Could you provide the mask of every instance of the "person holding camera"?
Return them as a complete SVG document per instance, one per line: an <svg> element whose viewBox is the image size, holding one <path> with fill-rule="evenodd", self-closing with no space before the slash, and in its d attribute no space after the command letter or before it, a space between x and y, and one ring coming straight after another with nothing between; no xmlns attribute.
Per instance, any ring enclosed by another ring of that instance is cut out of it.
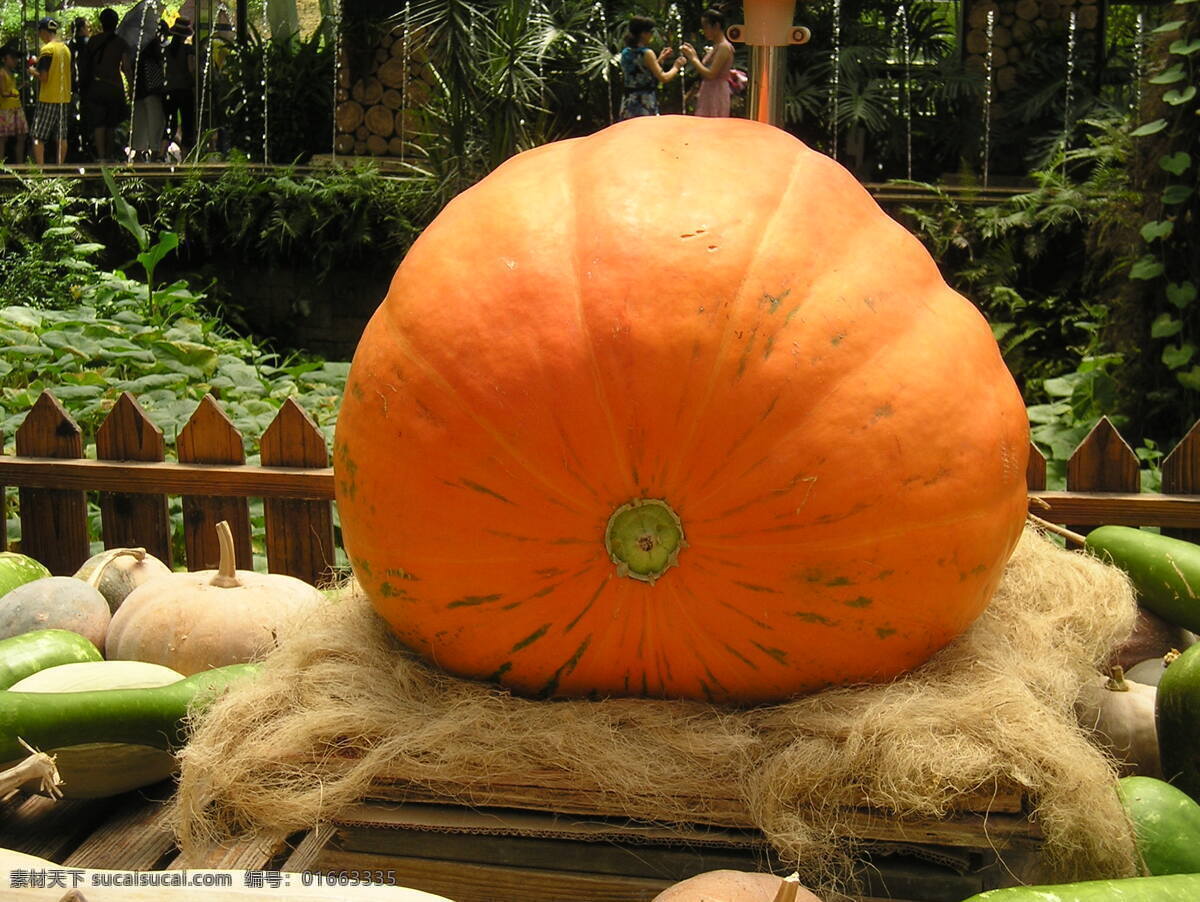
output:
<svg viewBox="0 0 1200 902"><path fill-rule="evenodd" d="M710 117L730 117L732 89L730 78L735 50L725 34L725 16L720 11L710 8L700 16L702 34L712 45L701 59L690 43L681 44L681 51L701 78L697 96L695 115Z"/></svg>

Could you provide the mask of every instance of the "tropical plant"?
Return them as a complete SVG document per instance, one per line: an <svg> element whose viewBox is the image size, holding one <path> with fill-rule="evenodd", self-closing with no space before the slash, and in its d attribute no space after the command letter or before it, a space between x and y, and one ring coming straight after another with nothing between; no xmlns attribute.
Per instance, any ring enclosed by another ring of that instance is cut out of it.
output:
<svg viewBox="0 0 1200 902"><path fill-rule="evenodd" d="M252 22L245 41L234 44L221 74L223 93L221 97L232 144L250 159L263 162L290 163L307 161L314 153L329 152L332 139L332 86L334 63L329 29L319 28L307 37L296 35L281 39L265 38Z"/></svg>
<svg viewBox="0 0 1200 902"><path fill-rule="evenodd" d="M93 258L104 247L88 236L88 224L96 220L107 201L81 197L75 190L76 184L67 179L30 177L12 170L4 170L17 182L17 189L6 194L0 206L0 304L22 304L39 308L61 308L77 302L79 288L96 270Z"/></svg>
<svg viewBox="0 0 1200 902"><path fill-rule="evenodd" d="M1144 221L1139 231L1145 248L1129 270L1129 277L1142 285L1153 318L1149 327L1152 351L1170 376L1157 387L1163 411L1172 411L1177 428L1184 429L1200 412L1200 361L1196 358L1200 339L1200 256L1195 252L1200 240L1200 160L1194 155L1200 144L1200 79L1196 65L1200 57L1200 9L1193 0L1175 0L1163 13L1164 20L1152 33L1163 52L1148 79L1143 123L1131 132L1139 141L1138 178L1145 190Z"/></svg>

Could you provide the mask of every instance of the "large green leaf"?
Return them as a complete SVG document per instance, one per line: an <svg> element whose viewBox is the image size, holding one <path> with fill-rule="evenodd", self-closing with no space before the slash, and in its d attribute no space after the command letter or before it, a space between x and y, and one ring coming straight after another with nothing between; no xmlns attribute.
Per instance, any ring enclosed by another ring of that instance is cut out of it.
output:
<svg viewBox="0 0 1200 902"><path fill-rule="evenodd" d="M1174 317L1168 313L1161 313L1154 321L1151 326L1151 336L1154 338L1164 338L1171 337L1179 333L1182 329L1183 325L1182 320Z"/></svg>
<svg viewBox="0 0 1200 902"><path fill-rule="evenodd" d="M1160 168L1176 176L1181 175L1191 166L1191 156L1185 151L1179 151L1173 154L1165 155L1159 159L1159 164ZM1192 88L1193 94L1196 89Z"/></svg>
<svg viewBox="0 0 1200 902"><path fill-rule="evenodd" d="M1164 348L1162 354L1162 362L1170 369L1174 370L1179 369L1187 365L1195 354L1196 348L1192 343L1185 343L1181 345L1169 345Z"/></svg>
<svg viewBox="0 0 1200 902"><path fill-rule="evenodd" d="M1162 198L1164 204L1171 205L1180 204L1189 200L1193 193L1193 188L1187 185L1170 185L1163 191Z"/></svg>
<svg viewBox="0 0 1200 902"><path fill-rule="evenodd" d="M1195 301L1197 294L1197 285L1191 281L1185 281L1180 283L1169 283L1166 287L1166 294L1169 302L1179 309L1185 308Z"/></svg>
<svg viewBox="0 0 1200 902"><path fill-rule="evenodd" d="M1171 89L1163 94L1163 101L1171 105L1179 106L1190 101L1197 95L1197 90L1195 86L1188 86L1182 90Z"/></svg>
<svg viewBox="0 0 1200 902"><path fill-rule="evenodd" d="M1175 41L1169 46L1168 51L1174 54L1189 56L1200 50L1200 37L1189 41L1183 39Z"/></svg>
<svg viewBox="0 0 1200 902"><path fill-rule="evenodd" d="M1148 79L1149 83L1159 85L1172 84L1185 79L1187 74L1181 64L1177 64L1157 75Z"/></svg>
<svg viewBox="0 0 1200 902"><path fill-rule="evenodd" d="M1153 135L1164 130L1168 125L1167 119L1159 119L1143 125L1134 130L1130 133L1132 137L1143 137Z"/></svg>
<svg viewBox="0 0 1200 902"><path fill-rule="evenodd" d="M1142 226L1140 232L1144 240L1149 243L1160 239L1164 239L1170 236L1174 229L1174 224L1172 220L1149 222Z"/></svg>
<svg viewBox="0 0 1200 902"><path fill-rule="evenodd" d="M1195 391L1200 391L1200 366L1193 365L1189 370L1175 373L1177 379L1180 384L1189 389Z"/></svg>
<svg viewBox="0 0 1200 902"><path fill-rule="evenodd" d="M149 235L139 221L135 209L122 197L108 168L102 166L102 173L103 177L112 197L114 215L120 225L134 237L140 251L145 251L149 244Z"/></svg>
<svg viewBox="0 0 1200 902"><path fill-rule="evenodd" d="M1164 271L1164 265L1159 260L1152 256L1147 255L1135 262L1130 269L1130 278L1142 280L1149 280L1159 277Z"/></svg>

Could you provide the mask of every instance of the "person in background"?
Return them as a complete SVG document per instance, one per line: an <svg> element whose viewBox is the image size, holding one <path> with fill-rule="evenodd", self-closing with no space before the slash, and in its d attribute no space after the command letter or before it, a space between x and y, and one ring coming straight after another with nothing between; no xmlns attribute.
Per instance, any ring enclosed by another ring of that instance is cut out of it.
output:
<svg viewBox="0 0 1200 902"><path fill-rule="evenodd" d="M87 45L85 67L89 81L83 97L85 127L92 130L96 157L100 161L113 161L117 159L116 142L116 130L127 118L129 113L123 79L132 82L131 54L129 44L115 32L120 18L114 9L106 8L99 15L102 32L91 37Z"/></svg>
<svg viewBox="0 0 1200 902"><path fill-rule="evenodd" d="M683 57L678 57L669 69L664 71L661 64L673 54L672 48L666 46L657 56L648 46L656 26L654 20L644 17L636 16L631 18L624 40L626 45L622 50L619 60L623 75L624 95L621 110L621 119L659 114L657 89L659 84L670 82L678 75L684 62Z"/></svg>
<svg viewBox="0 0 1200 902"><path fill-rule="evenodd" d="M195 47L187 41L194 33L188 18L178 17L170 29L171 41L164 52L166 75L166 85L163 103L167 129L166 145L175 137L178 143L181 158L185 158L195 142L195 82L196 64Z"/></svg>
<svg viewBox="0 0 1200 902"><path fill-rule="evenodd" d="M681 46L681 52L701 77L695 112L696 116L715 117L730 117L732 89L730 82L730 74L734 57L734 48L724 33L725 23L724 15L719 11L711 8L702 13L700 20L702 33L711 44L702 61L693 46L685 42Z"/></svg>
<svg viewBox="0 0 1200 902"><path fill-rule="evenodd" d="M45 17L38 21L38 36L42 44L36 64L29 67L28 73L39 80L39 86L32 131L34 162L40 166L45 164L46 144L54 141L57 146L56 163L66 163L68 124L71 100L71 56L69 48L58 37L59 23L51 18Z"/></svg>
<svg viewBox="0 0 1200 902"><path fill-rule="evenodd" d="M21 55L17 47L10 44L0 49L0 160L11 160L18 164L24 164L28 129L15 76ZM13 157L8 156L8 146L10 139L14 145Z"/></svg>
<svg viewBox="0 0 1200 902"><path fill-rule="evenodd" d="M84 67L86 52L90 31L89 23L85 17L77 15L72 22L72 35L67 45L71 53L73 94L71 113L68 125L68 135L69 151L73 160L84 160L87 155L85 133L82 121L82 99L85 93L88 74Z"/></svg>
<svg viewBox="0 0 1200 902"><path fill-rule="evenodd" d="M146 45L136 57L134 85L134 106L132 115L131 142L135 162L159 161L165 125L163 111L162 96L165 86L165 75L161 39L169 33L169 27L160 19L157 36Z"/></svg>

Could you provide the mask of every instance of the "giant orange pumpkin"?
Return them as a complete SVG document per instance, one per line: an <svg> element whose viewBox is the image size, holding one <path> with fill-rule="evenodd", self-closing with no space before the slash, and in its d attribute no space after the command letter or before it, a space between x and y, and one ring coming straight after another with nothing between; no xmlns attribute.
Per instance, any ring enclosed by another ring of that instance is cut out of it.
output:
<svg viewBox="0 0 1200 902"><path fill-rule="evenodd" d="M777 129L750 121L664 117L639 119L522 153L450 203L413 245L361 340L351 368L335 441L337 501L354 574L402 641L445 670L541 696L649 695L747 703L773 700L832 684L889 678L917 665L965 629L985 608L1023 525L1028 419L984 318L945 284L929 254L840 166Z"/></svg>

